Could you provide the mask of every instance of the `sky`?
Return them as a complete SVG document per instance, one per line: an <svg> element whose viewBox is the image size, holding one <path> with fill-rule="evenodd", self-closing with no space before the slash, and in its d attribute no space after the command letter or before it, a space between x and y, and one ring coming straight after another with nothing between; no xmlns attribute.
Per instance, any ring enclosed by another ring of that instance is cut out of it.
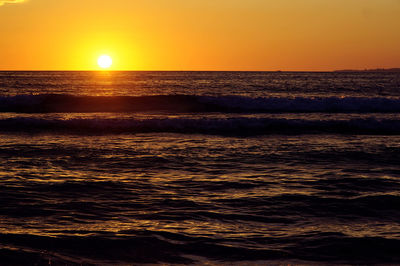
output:
<svg viewBox="0 0 400 266"><path fill-rule="evenodd" d="M98 70L97 57L106 54L113 58L113 70L256 70L320 71L342 69L400 68L400 0L25 0L0 0L0 70Z"/></svg>

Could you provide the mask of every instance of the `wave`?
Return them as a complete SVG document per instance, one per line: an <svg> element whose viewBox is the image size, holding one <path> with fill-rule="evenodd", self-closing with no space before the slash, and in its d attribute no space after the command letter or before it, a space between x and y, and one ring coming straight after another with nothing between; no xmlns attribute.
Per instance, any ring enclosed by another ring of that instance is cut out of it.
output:
<svg viewBox="0 0 400 266"><path fill-rule="evenodd" d="M263 237L265 236L232 238L228 240L184 234L171 233L160 231L149 231L128 230L120 231L118 235L113 233L84 236L67 236L59 235L55 237L20 234L1 234L1 245L0 252L3 262L8 265L28 265L33 261L40 265L46 265L52 262L57 265L111 265L119 264L123 265L135 263L144 264L206 264L205 261L218 262L213 264L231 265L241 261L245 264L299 264L303 265L320 263L324 265L328 262L351 264L396 264L400 261L399 248L400 240L391 238L371 237L364 236L353 237L339 233L317 231L294 235L286 238L280 237ZM94 232L88 231L76 231L75 234L89 234ZM290 260L299 260L304 263L296 263ZM261 247L255 248L253 244L257 244Z"/></svg>
<svg viewBox="0 0 400 266"><path fill-rule="evenodd" d="M374 98L362 97L281 97L253 98L241 96L207 96L185 95L163 95L141 96L78 96L59 94L43 94L39 95L21 95L5 97L0 97L0 112L32 113L75 112L133 112L164 111L177 113L188 112L209 112L254 113L282 113L299 112L310 113L314 112L327 113L395 113L400 112L400 98L390 98L378 97Z"/></svg>
<svg viewBox="0 0 400 266"><path fill-rule="evenodd" d="M374 118L337 120L317 120L295 119L253 118L205 118L199 119L181 118L149 119L89 118L61 119L27 118L18 117L0 120L0 132L55 132L79 134L105 134L136 133L150 133L155 132L201 134L205 134L241 136L246 136L270 134L319 134L323 133L332 134L357 134L396 135L400 134L400 120L392 119L378 119Z"/></svg>

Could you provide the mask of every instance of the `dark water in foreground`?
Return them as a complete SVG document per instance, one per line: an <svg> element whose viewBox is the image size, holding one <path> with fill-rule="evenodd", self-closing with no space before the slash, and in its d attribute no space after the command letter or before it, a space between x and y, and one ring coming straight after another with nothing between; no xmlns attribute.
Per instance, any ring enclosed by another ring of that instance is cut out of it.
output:
<svg viewBox="0 0 400 266"><path fill-rule="evenodd" d="M400 257L400 73L273 73L219 72L0 72L0 265L11 265L106 265L147 263L272 264L399 264Z"/></svg>

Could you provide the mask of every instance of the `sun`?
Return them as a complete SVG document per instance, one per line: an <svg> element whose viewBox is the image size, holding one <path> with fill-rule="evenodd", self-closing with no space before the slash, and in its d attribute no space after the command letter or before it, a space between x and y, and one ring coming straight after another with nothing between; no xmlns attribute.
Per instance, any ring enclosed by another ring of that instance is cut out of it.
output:
<svg viewBox="0 0 400 266"><path fill-rule="evenodd" d="M103 68L104 69L110 68L112 64L112 58L110 56L106 55L101 55L98 59L98 63L99 67Z"/></svg>

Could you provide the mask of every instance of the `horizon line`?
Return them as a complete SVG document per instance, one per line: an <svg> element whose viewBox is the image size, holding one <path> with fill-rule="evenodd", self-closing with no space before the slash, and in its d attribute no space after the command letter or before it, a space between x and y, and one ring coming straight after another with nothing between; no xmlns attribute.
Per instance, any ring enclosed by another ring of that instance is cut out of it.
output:
<svg viewBox="0 0 400 266"><path fill-rule="evenodd" d="M44 70L36 69L32 70L22 69L15 70L11 69L0 69L0 72L350 72L379 71L400 71L400 67L396 67L392 68L375 68L353 69L344 69L322 70L109 70L97 69L99 70L94 69L88 70L90 69L74 70L59 70L61 69L56 70L42 69Z"/></svg>

